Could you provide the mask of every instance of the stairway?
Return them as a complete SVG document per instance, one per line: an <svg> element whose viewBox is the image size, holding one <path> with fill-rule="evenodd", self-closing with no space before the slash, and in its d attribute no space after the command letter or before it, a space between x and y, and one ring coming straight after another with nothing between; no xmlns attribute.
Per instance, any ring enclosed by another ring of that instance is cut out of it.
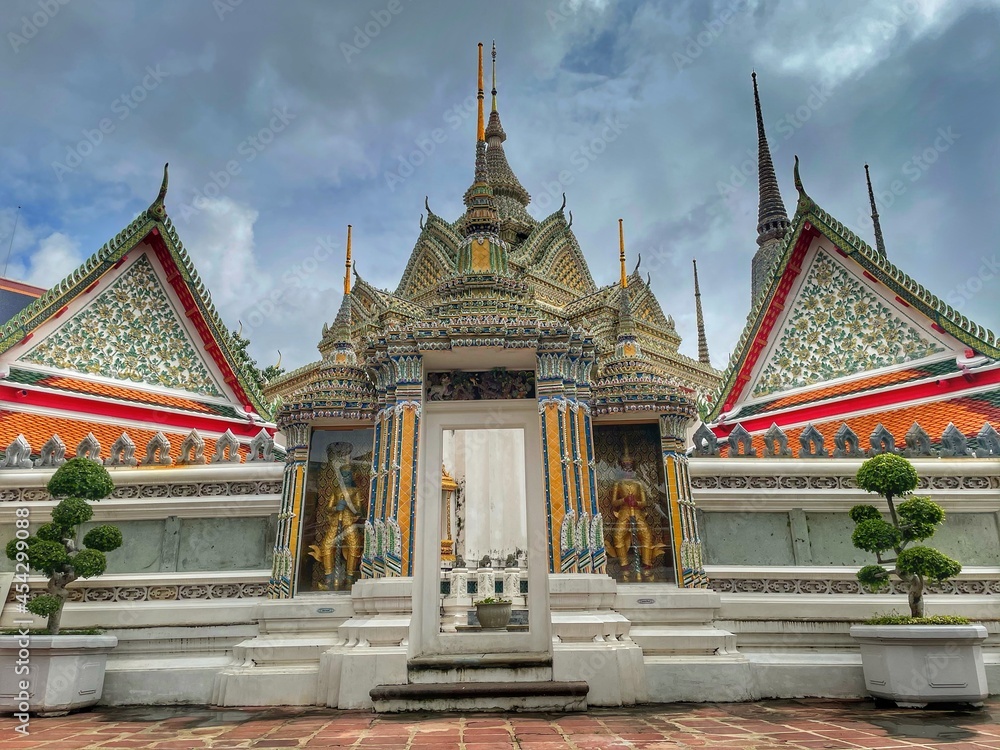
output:
<svg viewBox="0 0 1000 750"><path fill-rule="evenodd" d="M556 681L552 679L552 657L548 654L479 654L475 655L420 657L408 663L408 685L379 685L369 692L377 713L388 713L410 711L508 711L512 710L555 711L586 711L589 686L585 681Z"/></svg>

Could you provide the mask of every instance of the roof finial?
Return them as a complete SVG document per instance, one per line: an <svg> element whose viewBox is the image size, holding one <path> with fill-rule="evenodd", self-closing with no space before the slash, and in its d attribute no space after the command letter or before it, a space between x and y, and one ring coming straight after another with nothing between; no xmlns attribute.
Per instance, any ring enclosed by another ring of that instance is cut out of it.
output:
<svg viewBox="0 0 1000 750"><path fill-rule="evenodd" d="M702 307L696 259L692 259L694 272L694 285L696 308L696 312L698 343L699 362L706 364L710 364L710 360L705 329Z"/></svg>
<svg viewBox="0 0 1000 750"><path fill-rule="evenodd" d="M168 187L168 163L164 164L163 176L160 189L156 199L148 208L148 212L158 219L163 219L166 215L165 207L164 203Z"/></svg>
<svg viewBox="0 0 1000 750"><path fill-rule="evenodd" d="M884 241L880 225L879 215L877 211L876 203L869 171L869 165L865 164L866 179L872 214L871 214L874 226L874 231L877 251L884 257L887 255Z"/></svg>
<svg viewBox="0 0 1000 750"><path fill-rule="evenodd" d="M352 236L352 225L348 225L346 255L344 285L344 294L347 295L351 293L351 252L352 248L351 244Z"/></svg>
<svg viewBox="0 0 1000 750"><path fill-rule="evenodd" d="M623 230L623 219L619 218L618 222L619 226L620 256L619 255L620 267L620 285L622 289L626 289L628 286L628 281L625 262L626 264L625 248Z"/></svg>
<svg viewBox="0 0 1000 750"><path fill-rule="evenodd" d="M759 214L757 229L758 233L757 244L761 246L773 240L783 238L790 224L780 193L766 137L755 70L752 75L758 136Z"/></svg>
<svg viewBox="0 0 1000 750"><path fill-rule="evenodd" d="M480 41L478 45L478 91L477 95L478 105L477 134L477 141L485 141L485 127L483 106L484 104L484 86L483 63L483 45Z"/></svg>
<svg viewBox="0 0 1000 750"><path fill-rule="evenodd" d="M278 356L277 362L275 365L275 369L277 370L281 368L282 356L281 350L277 350Z"/></svg>
<svg viewBox="0 0 1000 750"><path fill-rule="evenodd" d="M497 101L496 97L497 93L496 82L496 47L495 40L493 40L492 47L492 88L491 92L492 98L492 112L497 112Z"/></svg>

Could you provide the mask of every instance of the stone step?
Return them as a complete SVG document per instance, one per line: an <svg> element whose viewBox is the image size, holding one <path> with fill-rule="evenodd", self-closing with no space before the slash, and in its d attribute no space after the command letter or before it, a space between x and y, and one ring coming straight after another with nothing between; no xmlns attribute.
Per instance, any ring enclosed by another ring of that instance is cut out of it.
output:
<svg viewBox="0 0 1000 750"><path fill-rule="evenodd" d="M458 656L448 655L418 657L407 662L409 683L427 684L471 682L546 682L552 680L552 658L550 654L516 653L500 654L474 654Z"/></svg>
<svg viewBox="0 0 1000 750"><path fill-rule="evenodd" d="M485 711L507 710L554 711L586 711L589 685L585 681L559 682L549 680L536 682L478 682L393 685L380 685L369 691L376 713L391 713L413 711Z"/></svg>
<svg viewBox="0 0 1000 750"><path fill-rule="evenodd" d="M737 653L736 636L730 632L711 627L643 626L632 626L630 635L633 641L641 647L645 656L658 655L721 655Z"/></svg>

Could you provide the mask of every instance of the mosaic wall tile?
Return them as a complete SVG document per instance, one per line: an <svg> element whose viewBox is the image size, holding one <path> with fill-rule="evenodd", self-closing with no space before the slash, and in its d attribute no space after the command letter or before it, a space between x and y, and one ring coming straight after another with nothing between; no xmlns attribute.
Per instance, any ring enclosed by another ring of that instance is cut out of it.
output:
<svg viewBox="0 0 1000 750"><path fill-rule="evenodd" d="M826 254L820 251L811 267L782 331L777 347L759 376L753 392L754 398L805 386L861 372L879 369L921 359L945 351L943 346L889 308L880 297Z"/></svg>
<svg viewBox="0 0 1000 750"><path fill-rule="evenodd" d="M118 379L173 388L215 397L223 395L189 338L149 260L142 255L127 271L92 302L24 356L22 361Z"/></svg>

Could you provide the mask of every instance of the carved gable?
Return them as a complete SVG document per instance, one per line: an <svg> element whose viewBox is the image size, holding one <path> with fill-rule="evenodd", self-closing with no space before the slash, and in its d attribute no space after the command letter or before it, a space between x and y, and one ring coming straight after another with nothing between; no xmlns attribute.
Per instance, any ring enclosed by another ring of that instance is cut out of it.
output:
<svg viewBox="0 0 1000 750"><path fill-rule="evenodd" d="M94 374L116 379L183 390L207 396L223 397L221 389L190 339L165 290L147 257L143 254L116 280L93 300L21 357L20 361L61 369Z"/></svg>
<svg viewBox="0 0 1000 750"><path fill-rule="evenodd" d="M757 398L846 376L895 366L945 352L946 348L939 340L889 304L862 279L852 273L824 251L819 250L782 324L773 331L771 349L756 377L750 396Z"/></svg>
<svg viewBox="0 0 1000 750"><path fill-rule="evenodd" d="M418 244L413 253L397 289L396 294L405 298L411 298L425 291L434 287L448 276L453 270L453 263L449 261L442 248L434 241L425 237Z"/></svg>

